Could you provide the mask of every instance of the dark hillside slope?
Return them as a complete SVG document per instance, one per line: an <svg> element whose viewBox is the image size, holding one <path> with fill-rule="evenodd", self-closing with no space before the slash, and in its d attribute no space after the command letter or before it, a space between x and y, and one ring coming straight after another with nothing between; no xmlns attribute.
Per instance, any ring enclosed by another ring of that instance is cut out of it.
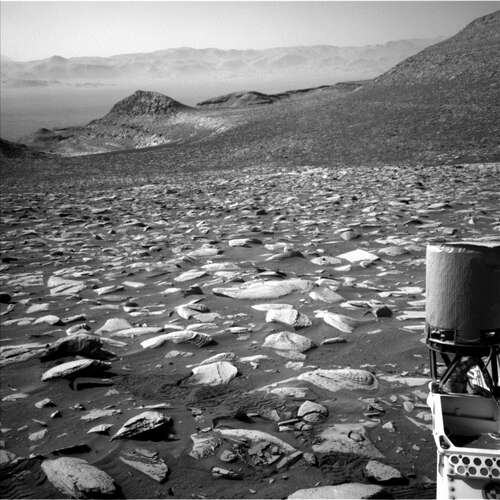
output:
<svg viewBox="0 0 500 500"><path fill-rule="evenodd" d="M430 84L455 82L470 86L475 85L483 86L490 84L498 89L500 78L500 10L475 20L454 36L425 49L401 62L374 80L376 85L405 85Z"/></svg>
<svg viewBox="0 0 500 500"><path fill-rule="evenodd" d="M256 151L265 152L268 159L313 163L332 164L495 161L500 161L500 86L499 69L500 10L474 21L450 39L435 45L404 61L388 72L341 99L328 99L328 94L311 97L307 102L277 109L273 116L268 115L260 121L258 127L246 127L244 134L246 138L245 157L257 156ZM254 147L250 146L254 137Z"/></svg>

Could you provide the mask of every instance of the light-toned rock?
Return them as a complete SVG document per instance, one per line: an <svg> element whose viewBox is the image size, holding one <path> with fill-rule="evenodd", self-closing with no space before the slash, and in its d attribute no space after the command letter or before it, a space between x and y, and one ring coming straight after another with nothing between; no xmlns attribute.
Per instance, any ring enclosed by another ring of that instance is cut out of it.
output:
<svg viewBox="0 0 500 500"><path fill-rule="evenodd" d="M235 429L228 429L220 428L213 431L222 437L222 438L237 442L244 441L248 441L253 445L257 443L270 443L278 447L281 453L291 454L297 451L294 447L282 440L268 433L261 431L250 429L237 428Z"/></svg>
<svg viewBox="0 0 500 500"><path fill-rule="evenodd" d="M180 305L175 308L176 313L183 319L188 320L192 317L198 314L203 313L207 313L209 310L205 304L201 303L197 300L196 300L189 303Z"/></svg>
<svg viewBox="0 0 500 500"><path fill-rule="evenodd" d="M113 427L113 424L101 424L94 426L86 432L88 433L86 434L94 434L92 433L101 434L108 434L110 428Z"/></svg>
<svg viewBox="0 0 500 500"><path fill-rule="evenodd" d="M33 323L34 325L36 324L40 324L44 323L50 325L56 325L61 323L61 320L59 316L53 315L46 315L36 319Z"/></svg>
<svg viewBox="0 0 500 500"><path fill-rule="evenodd" d="M84 282L77 280L66 279L53 275L47 280L47 285L50 290L50 295L55 296L67 296L74 295L84 290L86 286Z"/></svg>
<svg viewBox="0 0 500 500"><path fill-rule="evenodd" d="M380 458L384 456L381 453L371 442L367 437L365 429L362 425L346 423L347 424L338 424L325 428L318 437L322 441L313 445L312 448L315 453L345 453L373 458Z"/></svg>
<svg viewBox="0 0 500 500"><path fill-rule="evenodd" d="M288 497L288 499L329 499L333 500L338 499L369 499L382 492L383 488L377 485L366 484L362 483L344 483L344 484L328 486L322 486L314 488L302 489L297 491Z"/></svg>
<svg viewBox="0 0 500 500"><path fill-rule="evenodd" d="M46 349L46 344L34 343L25 343L27 344L9 345L0 347L0 367L15 363L22 362L42 355Z"/></svg>
<svg viewBox="0 0 500 500"><path fill-rule="evenodd" d="M187 368L191 368L194 366L200 366L209 364L222 361L234 361L237 357L235 353L229 352L222 352L224 353L219 353L212 356L194 365L187 366Z"/></svg>
<svg viewBox="0 0 500 500"><path fill-rule="evenodd" d="M325 255L321 255L323 256L316 257L312 259L311 260L311 264L312 263L319 266L326 266L337 265L341 263L342 262L339 258L331 256Z"/></svg>
<svg viewBox="0 0 500 500"><path fill-rule="evenodd" d="M265 340L263 346L283 351L289 351L302 353L312 348L313 344L311 340L305 336L290 332L283 331L278 333L268 335Z"/></svg>
<svg viewBox="0 0 500 500"><path fill-rule="evenodd" d="M232 470L219 467L212 467L211 472L212 476L217 479L221 478L226 479L242 479L242 475Z"/></svg>
<svg viewBox="0 0 500 500"><path fill-rule="evenodd" d="M12 452L5 449L0 448L0 469L1 469L13 463L17 460L18 457Z"/></svg>
<svg viewBox="0 0 500 500"><path fill-rule="evenodd" d="M192 369L193 376L188 380L194 384L215 386L229 383L237 374L238 372L237 368L232 363L225 361L218 361L196 367Z"/></svg>
<svg viewBox="0 0 500 500"><path fill-rule="evenodd" d="M373 262L379 259L377 255L362 249L357 249L336 256L340 259L345 259L352 263L363 262Z"/></svg>
<svg viewBox="0 0 500 500"><path fill-rule="evenodd" d="M213 343L213 338L208 334L203 333L190 330L182 330L171 332L154 337L153 337L140 343L143 348L156 348L168 342L176 344L181 344L186 343L193 344L199 347L203 347L212 343Z"/></svg>
<svg viewBox="0 0 500 500"><path fill-rule="evenodd" d="M136 448L136 449L123 452L119 458L122 462L150 477L161 484L167 478L169 471L168 465L164 460L160 458L158 453L154 451L141 448Z"/></svg>
<svg viewBox="0 0 500 500"><path fill-rule="evenodd" d="M39 441L43 439L47 436L48 432L49 431L45 428L40 430L29 434L28 438L29 440L34 442Z"/></svg>
<svg viewBox="0 0 500 500"><path fill-rule="evenodd" d="M321 421L325 419L328 415L328 409L324 406L320 404L310 401L306 401L298 408L297 416L301 418L305 421L311 423L316 423Z"/></svg>
<svg viewBox="0 0 500 500"><path fill-rule="evenodd" d="M285 309L293 309L293 307L291 304L281 303L269 303L267 304L256 304L251 306L253 310L254 309L258 311L266 311Z"/></svg>
<svg viewBox="0 0 500 500"><path fill-rule="evenodd" d="M127 337L131 338L139 336L155 334L162 331L162 327L134 327L121 330L110 333L110 336L115 337Z"/></svg>
<svg viewBox="0 0 500 500"><path fill-rule="evenodd" d="M3 402L12 402L25 399L28 398L28 394L21 392L14 392L5 396L0 400Z"/></svg>
<svg viewBox="0 0 500 500"><path fill-rule="evenodd" d="M193 442L193 447L189 454L192 457L196 459L202 459L212 455L216 452L215 451L222 443L221 437L213 433L198 433L190 435L190 437Z"/></svg>
<svg viewBox="0 0 500 500"><path fill-rule="evenodd" d="M163 413L156 411L146 411L131 418L125 422L115 435L113 435L111 439L123 439L136 437L152 431L158 431L162 429L166 430L172 426L172 418L164 415Z"/></svg>
<svg viewBox="0 0 500 500"><path fill-rule="evenodd" d="M191 281L202 277L207 275L207 271L198 269L192 269L182 273L173 279L177 282L182 282Z"/></svg>
<svg viewBox="0 0 500 500"><path fill-rule="evenodd" d="M49 310L50 304L48 303L39 303L37 304L33 304L29 306L26 310L26 314L34 314L39 312L43 312Z"/></svg>
<svg viewBox="0 0 500 500"><path fill-rule="evenodd" d="M306 315L301 313L294 309L286 308L282 309L272 309L268 311L265 318L266 322L276 322L283 323L298 329L307 327L312 325L310 319Z"/></svg>
<svg viewBox="0 0 500 500"><path fill-rule="evenodd" d="M312 281L296 278L284 280L260 280L249 282L236 286L224 288L214 288L212 293L237 299L257 300L268 299L276 299L290 294L294 292L302 292L309 291L313 285Z"/></svg>
<svg viewBox="0 0 500 500"><path fill-rule="evenodd" d="M53 460L44 460L41 465L42 469L50 483L64 495L73 498L97 498L116 495L117 490L113 479L103 471L91 465L83 459L71 457L61 457Z"/></svg>
<svg viewBox="0 0 500 500"><path fill-rule="evenodd" d="M431 379L427 377L407 377L395 375L380 375L380 379L393 384L405 385L411 387L418 387L423 385L427 385Z"/></svg>
<svg viewBox="0 0 500 500"><path fill-rule="evenodd" d="M209 272L228 271L237 271L241 268L235 263L231 262L215 262L213 263L209 263L202 266L200 268L204 269Z"/></svg>
<svg viewBox="0 0 500 500"><path fill-rule="evenodd" d="M315 316L322 319L329 325L345 333L351 333L359 326L370 322L366 320L360 320L344 315L328 311L320 310L315 311Z"/></svg>
<svg viewBox="0 0 500 500"><path fill-rule="evenodd" d="M107 370L111 367L111 363L93 359L84 358L68 362L63 363L52 368L43 373L41 379L42 381L46 381L57 378L63 378L68 376L72 376L84 370L101 371Z"/></svg>
<svg viewBox="0 0 500 500"><path fill-rule="evenodd" d="M341 302L345 299L341 295L330 289L326 287L321 287L312 290L309 295L312 299L332 304L335 303Z"/></svg>
<svg viewBox="0 0 500 500"><path fill-rule="evenodd" d="M195 258L200 257L204 257L213 256L218 254L221 253L221 250L214 246L210 245L207 244L197 249L191 251L186 254L189 257Z"/></svg>
<svg viewBox="0 0 500 500"><path fill-rule="evenodd" d="M238 239L234 239L228 240L228 245L231 247L249 247L251 243L255 243L257 241L251 238L236 238Z"/></svg>
<svg viewBox="0 0 500 500"><path fill-rule="evenodd" d="M397 480L401 480L403 477L399 471L393 467L384 464L378 461L374 460L370 460L365 466L364 473L366 477L382 483Z"/></svg>
<svg viewBox="0 0 500 500"><path fill-rule="evenodd" d="M105 286L94 289L94 292L99 296L115 293L124 290L124 286L120 285L108 285L106 286Z"/></svg>
<svg viewBox="0 0 500 500"><path fill-rule="evenodd" d="M374 390L378 388L378 382L375 376L368 371L359 369L344 368L342 369L318 369L300 374L296 379L305 381L322 388L334 392L341 390Z"/></svg>
<svg viewBox="0 0 500 500"><path fill-rule="evenodd" d="M126 319L120 318L110 318L105 322L103 326L96 330L96 334L106 333L110 333L121 330L132 328L132 326Z"/></svg>
<svg viewBox="0 0 500 500"><path fill-rule="evenodd" d="M86 414L81 417L81 420L88 421L86 422L91 422L101 418L106 418L118 414L122 413L120 409L107 408L109 409L94 409L90 411Z"/></svg>

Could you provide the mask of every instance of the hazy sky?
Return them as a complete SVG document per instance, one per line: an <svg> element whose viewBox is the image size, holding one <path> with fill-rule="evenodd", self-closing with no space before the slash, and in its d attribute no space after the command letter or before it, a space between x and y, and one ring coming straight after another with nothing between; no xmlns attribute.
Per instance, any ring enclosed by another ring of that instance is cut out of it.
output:
<svg viewBox="0 0 500 500"><path fill-rule="evenodd" d="M122 53L141 52L184 46L199 48L214 47L225 49L265 48L280 46L327 44L340 46L373 44L407 38L426 38L452 35L475 18L500 9L500 2L210 2L2 2L0 6L1 53L15 60L28 60L48 57L57 54L65 57L89 55L104 56Z"/></svg>

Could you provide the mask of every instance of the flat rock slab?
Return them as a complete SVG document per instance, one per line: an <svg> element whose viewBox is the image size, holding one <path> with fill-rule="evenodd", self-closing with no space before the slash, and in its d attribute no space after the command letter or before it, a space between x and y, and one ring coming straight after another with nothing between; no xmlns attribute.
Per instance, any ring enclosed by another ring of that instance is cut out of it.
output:
<svg viewBox="0 0 500 500"><path fill-rule="evenodd" d="M141 346L144 348L157 348L168 342L175 344L183 344L185 343L192 344L198 347L203 347L212 344L214 341L212 337L208 334L203 333L190 330L180 330L156 336L141 342Z"/></svg>
<svg viewBox="0 0 500 500"><path fill-rule="evenodd" d="M417 387L428 384L431 379L426 377L407 377L395 375L380 375L379 377L380 379L393 384L405 385L411 387Z"/></svg>
<svg viewBox="0 0 500 500"><path fill-rule="evenodd" d="M351 333L358 327L363 324L371 322L367 320L360 320L344 315L327 311L319 310L315 312L315 316L324 320L328 325L333 327L345 333Z"/></svg>
<svg viewBox="0 0 500 500"><path fill-rule="evenodd" d="M297 329L302 328L308 327L312 324L310 320L306 315L299 312L295 309L291 308L287 308L285 309L272 309L267 312L265 320L267 322L276 322L286 324L293 327Z"/></svg>
<svg viewBox="0 0 500 500"><path fill-rule="evenodd" d="M366 370L346 368L328 370L326 369L319 369L301 374L296 379L306 381L314 385L333 392L341 390L374 390L378 388L378 382L375 376Z"/></svg>
<svg viewBox="0 0 500 500"><path fill-rule="evenodd" d="M286 309L293 309L293 307L291 304L281 303L269 303L267 304L256 304L251 306L253 310L254 309L258 311L266 311Z"/></svg>
<svg viewBox="0 0 500 500"><path fill-rule="evenodd" d="M148 476L158 482L161 483L166 480L169 470L167 463L162 459L159 456L157 452L141 448L137 448L122 453L119 459L124 463Z"/></svg>
<svg viewBox="0 0 500 500"><path fill-rule="evenodd" d="M238 373L238 369L231 363L227 361L218 361L199 366L192 369L193 374L188 381L193 384L215 386L229 383Z"/></svg>
<svg viewBox="0 0 500 500"><path fill-rule="evenodd" d="M267 347L283 351L289 351L302 353L312 348L313 344L311 340L305 336L289 332L281 332L273 334L267 336L262 347Z"/></svg>
<svg viewBox="0 0 500 500"><path fill-rule="evenodd" d="M223 438L238 442L245 441L250 442L254 445L258 443L269 443L278 447L282 453L289 454L297 451L295 448L284 441L268 433L262 431L250 429L236 428L238 429L215 429L214 432L218 434Z"/></svg>
<svg viewBox="0 0 500 500"><path fill-rule="evenodd" d="M142 336L146 335L155 334L161 331L163 329L160 327L133 327L122 330L118 330L109 334L113 337L124 337L133 338L138 336Z"/></svg>
<svg viewBox="0 0 500 500"><path fill-rule="evenodd" d="M381 453L371 442L368 438L364 426L357 424L336 424L323 430L318 437L322 441L312 446L314 453L346 453L359 456L374 458L380 458L384 456Z"/></svg>
<svg viewBox="0 0 500 500"><path fill-rule="evenodd" d="M207 271L203 270L193 269L184 272L174 278L174 281L178 282L182 282L194 280L202 277L207 275Z"/></svg>
<svg viewBox="0 0 500 500"><path fill-rule="evenodd" d="M81 372L90 370L95 371L103 371L108 369L111 367L111 363L93 359L80 359L60 364L48 370L42 374L41 380L46 381L57 378L71 377Z"/></svg>
<svg viewBox="0 0 500 500"><path fill-rule="evenodd" d="M90 422L103 418L111 417L111 416L122 413L120 409L93 409L88 413L80 418L85 421Z"/></svg>
<svg viewBox="0 0 500 500"><path fill-rule="evenodd" d="M86 287L85 283L81 281L67 279L56 276L52 276L47 280L47 285L50 290L50 295L55 296L67 296L74 295L84 290Z"/></svg>
<svg viewBox="0 0 500 500"><path fill-rule="evenodd" d="M313 285L312 281L296 278L285 280L271 280L267 281L263 280L252 281L238 286L223 288L213 288L213 294L225 296L236 299L258 300L275 299L285 296L297 291L302 292L309 291Z"/></svg>
<svg viewBox="0 0 500 500"><path fill-rule="evenodd" d="M344 301L344 297L334 291L330 289L325 287L321 287L313 290L308 294L312 299L332 304Z"/></svg>
<svg viewBox="0 0 500 500"><path fill-rule="evenodd" d="M117 490L114 480L105 472L91 465L83 459L71 457L62 457L52 460L44 460L41 465L42 469L50 483L64 495L73 498L94 498L111 497L117 494Z"/></svg>
<svg viewBox="0 0 500 500"><path fill-rule="evenodd" d="M288 497L290 499L366 499L372 498L376 495L382 493L383 489L381 486L361 483L345 483L340 485L328 486L323 486L315 488L303 489L297 491Z"/></svg>
<svg viewBox="0 0 500 500"><path fill-rule="evenodd" d="M340 259L345 259L352 263L361 262L373 262L379 259L377 255L362 249L357 249L336 256Z"/></svg>
<svg viewBox="0 0 500 500"><path fill-rule="evenodd" d="M117 331L132 328L132 326L126 319L120 318L110 318L98 329L96 330L96 334L116 332Z"/></svg>

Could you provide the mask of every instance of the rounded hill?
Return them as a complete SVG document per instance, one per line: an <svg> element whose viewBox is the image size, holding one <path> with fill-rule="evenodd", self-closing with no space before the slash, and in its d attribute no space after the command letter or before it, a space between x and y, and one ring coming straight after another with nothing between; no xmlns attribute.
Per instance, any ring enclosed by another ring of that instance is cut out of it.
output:
<svg viewBox="0 0 500 500"><path fill-rule="evenodd" d="M165 95L158 92L139 90L115 104L107 116L128 116L132 117L144 115L155 116L162 116L174 114L180 111L189 109L189 107Z"/></svg>

